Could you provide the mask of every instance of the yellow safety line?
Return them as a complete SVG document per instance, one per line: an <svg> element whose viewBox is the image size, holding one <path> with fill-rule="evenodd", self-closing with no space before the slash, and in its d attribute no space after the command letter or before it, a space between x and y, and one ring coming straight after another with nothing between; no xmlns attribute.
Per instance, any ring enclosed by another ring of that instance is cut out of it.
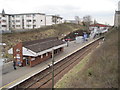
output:
<svg viewBox="0 0 120 90"><path fill-rule="evenodd" d="M1 89L6 87L14 83L15 82L16 82L20 79L28 75L33 73L35 71L31 72L21 77L20 77L17 79L1 87L0 88ZM40 69L41 68L37 69L36 71Z"/></svg>

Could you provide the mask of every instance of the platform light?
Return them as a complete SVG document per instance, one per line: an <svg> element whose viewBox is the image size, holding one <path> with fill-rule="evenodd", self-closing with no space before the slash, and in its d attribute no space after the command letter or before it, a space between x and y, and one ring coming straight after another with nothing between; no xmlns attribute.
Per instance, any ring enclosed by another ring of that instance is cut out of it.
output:
<svg viewBox="0 0 120 90"><path fill-rule="evenodd" d="M54 90L54 49L52 49L52 90Z"/></svg>

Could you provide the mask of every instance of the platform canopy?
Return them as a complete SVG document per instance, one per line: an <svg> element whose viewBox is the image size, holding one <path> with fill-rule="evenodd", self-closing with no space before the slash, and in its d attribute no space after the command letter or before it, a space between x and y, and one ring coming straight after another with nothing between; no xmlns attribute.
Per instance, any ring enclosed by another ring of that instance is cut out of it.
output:
<svg viewBox="0 0 120 90"><path fill-rule="evenodd" d="M50 52L54 49L54 50L62 47L67 46L67 44L61 40L60 40L56 37L52 37L50 38L37 40L25 42L22 42L22 46L23 44L22 49L22 54L25 56L32 56L36 57L45 53ZM9 51L8 49L8 53L10 54L13 54L13 49L12 47Z"/></svg>

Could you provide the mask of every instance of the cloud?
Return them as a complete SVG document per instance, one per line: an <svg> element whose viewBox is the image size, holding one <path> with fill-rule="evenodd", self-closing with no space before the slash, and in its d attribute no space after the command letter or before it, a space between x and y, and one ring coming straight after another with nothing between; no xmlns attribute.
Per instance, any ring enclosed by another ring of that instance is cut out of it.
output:
<svg viewBox="0 0 120 90"><path fill-rule="evenodd" d="M114 12L117 8L117 4L119 0L0 0L0 10L2 11L3 7L5 9L6 13L14 13L12 14L17 13L37 13L39 12L49 14L58 14L62 16L63 18L68 19L74 19L74 16L80 16L81 18L86 15L90 15L94 18L100 18L98 17L102 18L101 17L103 18L106 20L110 21L110 20L106 19L105 18L107 18L111 19L111 21L114 19L110 18L114 16ZM108 22L110 23L114 24L112 23L114 22ZM106 22L104 20L102 21Z"/></svg>

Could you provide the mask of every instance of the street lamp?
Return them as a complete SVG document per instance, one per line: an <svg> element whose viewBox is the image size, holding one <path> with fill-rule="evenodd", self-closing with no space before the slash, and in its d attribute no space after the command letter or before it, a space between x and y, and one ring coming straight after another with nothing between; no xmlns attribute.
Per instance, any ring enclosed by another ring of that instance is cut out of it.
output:
<svg viewBox="0 0 120 90"><path fill-rule="evenodd" d="M52 90L54 90L54 49L52 49ZM54 48L54 47L53 46L53 48Z"/></svg>

